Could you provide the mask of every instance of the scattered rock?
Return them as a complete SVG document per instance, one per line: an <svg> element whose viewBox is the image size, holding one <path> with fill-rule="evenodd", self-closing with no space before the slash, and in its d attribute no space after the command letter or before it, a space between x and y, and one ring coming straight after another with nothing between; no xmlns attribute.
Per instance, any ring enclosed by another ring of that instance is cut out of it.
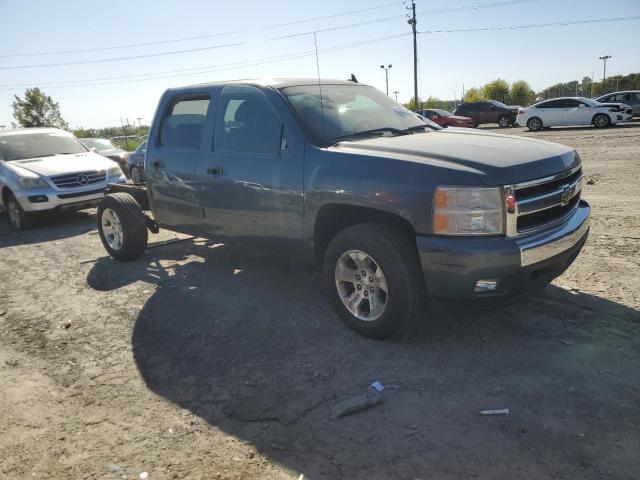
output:
<svg viewBox="0 0 640 480"><path fill-rule="evenodd" d="M595 184L595 180L593 178L589 178L586 183L588 184L586 185L593 185Z"/></svg>
<svg viewBox="0 0 640 480"><path fill-rule="evenodd" d="M105 466L110 473L114 473L118 474L120 473L124 473L125 471L122 467L116 464L112 463L107 463Z"/></svg>

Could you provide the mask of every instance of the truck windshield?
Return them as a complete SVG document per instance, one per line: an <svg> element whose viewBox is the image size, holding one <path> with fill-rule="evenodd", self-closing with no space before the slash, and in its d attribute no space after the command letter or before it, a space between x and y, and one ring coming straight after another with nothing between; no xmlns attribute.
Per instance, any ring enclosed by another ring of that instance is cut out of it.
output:
<svg viewBox="0 0 640 480"><path fill-rule="evenodd" d="M88 150L71 135L64 133L50 132L48 133L27 133L12 135L4 135L0 136L0 159L7 161L11 161L66 154L84 153Z"/></svg>
<svg viewBox="0 0 640 480"><path fill-rule="evenodd" d="M424 131L425 127L440 128L420 119L417 115L372 87L356 84L324 84L286 87L281 90L297 114L312 142L319 146L331 145L341 140L363 139L374 136L392 136ZM322 93L322 103L321 101L320 88Z"/></svg>

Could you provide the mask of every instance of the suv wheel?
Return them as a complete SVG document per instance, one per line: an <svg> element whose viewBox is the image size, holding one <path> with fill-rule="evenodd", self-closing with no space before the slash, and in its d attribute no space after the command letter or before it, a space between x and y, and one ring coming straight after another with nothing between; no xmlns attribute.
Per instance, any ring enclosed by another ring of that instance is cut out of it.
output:
<svg viewBox="0 0 640 480"><path fill-rule="evenodd" d="M130 261L139 258L145 251L148 239L146 220L140 206L129 193L113 193L105 197L98 206L97 214L98 218L98 228L101 240L105 248L111 257L120 261Z"/></svg>
<svg viewBox="0 0 640 480"><path fill-rule="evenodd" d="M498 118L498 123L499 127L504 128L508 127L510 124L509 118L505 115L503 115Z"/></svg>
<svg viewBox="0 0 640 480"><path fill-rule="evenodd" d="M423 309L425 298L425 292L420 263L413 246L406 237L396 230L382 224L369 223L352 226L338 233L331 241L325 253L323 268L325 285L335 307L346 324L358 333L372 338L386 339L401 333L418 318Z"/></svg>
<svg viewBox="0 0 640 480"><path fill-rule="evenodd" d="M32 228L35 224L35 220L33 216L24 211L15 197L12 193L9 193L7 197L7 212L13 227L17 230L22 230Z"/></svg>
<svg viewBox="0 0 640 480"><path fill-rule="evenodd" d="M526 125L527 127L530 131L538 131L542 129L543 128L543 124L541 119L537 117L533 117L528 120Z"/></svg>
<svg viewBox="0 0 640 480"><path fill-rule="evenodd" d="M592 120L593 125L597 128L605 128L610 126L611 125L611 121L610 117L606 114L602 113L597 113L593 118L593 122Z"/></svg>

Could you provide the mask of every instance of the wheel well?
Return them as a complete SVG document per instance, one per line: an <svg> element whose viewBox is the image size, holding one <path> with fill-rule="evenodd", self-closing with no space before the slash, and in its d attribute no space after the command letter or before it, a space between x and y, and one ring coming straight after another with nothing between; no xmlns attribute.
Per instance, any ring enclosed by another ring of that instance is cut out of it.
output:
<svg viewBox="0 0 640 480"><path fill-rule="evenodd" d="M314 232L314 247L317 258L321 261L328 245L332 238L340 231L350 226L362 223L382 223L390 226L396 229L405 235L413 245L415 245L416 233L412 225L404 218L396 214L381 210L357 206L334 204L323 206L317 214Z"/></svg>
<svg viewBox="0 0 640 480"><path fill-rule="evenodd" d="M6 207L8 196L11 192L9 188L7 186L3 186L1 194L2 202L2 206L6 208Z"/></svg>

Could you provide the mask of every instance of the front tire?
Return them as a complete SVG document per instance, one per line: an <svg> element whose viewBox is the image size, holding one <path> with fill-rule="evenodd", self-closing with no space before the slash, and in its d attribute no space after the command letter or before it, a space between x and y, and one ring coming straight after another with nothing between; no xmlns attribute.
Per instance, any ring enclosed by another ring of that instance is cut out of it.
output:
<svg viewBox="0 0 640 480"><path fill-rule="evenodd" d="M99 234L104 247L112 258L121 261L130 261L138 259L145 251L148 239L146 220L140 206L130 194L120 192L106 195L99 205L97 212Z"/></svg>
<svg viewBox="0 0 640 480"><path fill-rule="evenodd" d="M35 219L33 215L25 212L13 194L9 193L6 200L7 212L13 227L17 230L23 230L31 228L35 226Z"/></svg>
<svg viewBox="0 0 640 480"><path fill-rule="evenodd" d="M603 113L598 113L593 117L592 124L597 128L606 128L610 126L611 126L611 120L609 116Z"/></svg>
<svg viewBox="0 0 640 480"><path fill-rule="evenodd" d="M542 120L538 117L533 117L528 120L526 125L527 127L530 131L538 131L542 129L543 128L543 124Z"/></svg>
<svg viewBox="0 0 640 480"><path fill-rule="evenodd" d="M425 301L425 289L419 260L413 244L400 232L384 224L365 223L346 228L338 233L331 241L324 255L323 270L325 286L337 311L345 323L355 331L365 336L378 339L387 339L400 334L416 321L423 309Z"/></svg>

